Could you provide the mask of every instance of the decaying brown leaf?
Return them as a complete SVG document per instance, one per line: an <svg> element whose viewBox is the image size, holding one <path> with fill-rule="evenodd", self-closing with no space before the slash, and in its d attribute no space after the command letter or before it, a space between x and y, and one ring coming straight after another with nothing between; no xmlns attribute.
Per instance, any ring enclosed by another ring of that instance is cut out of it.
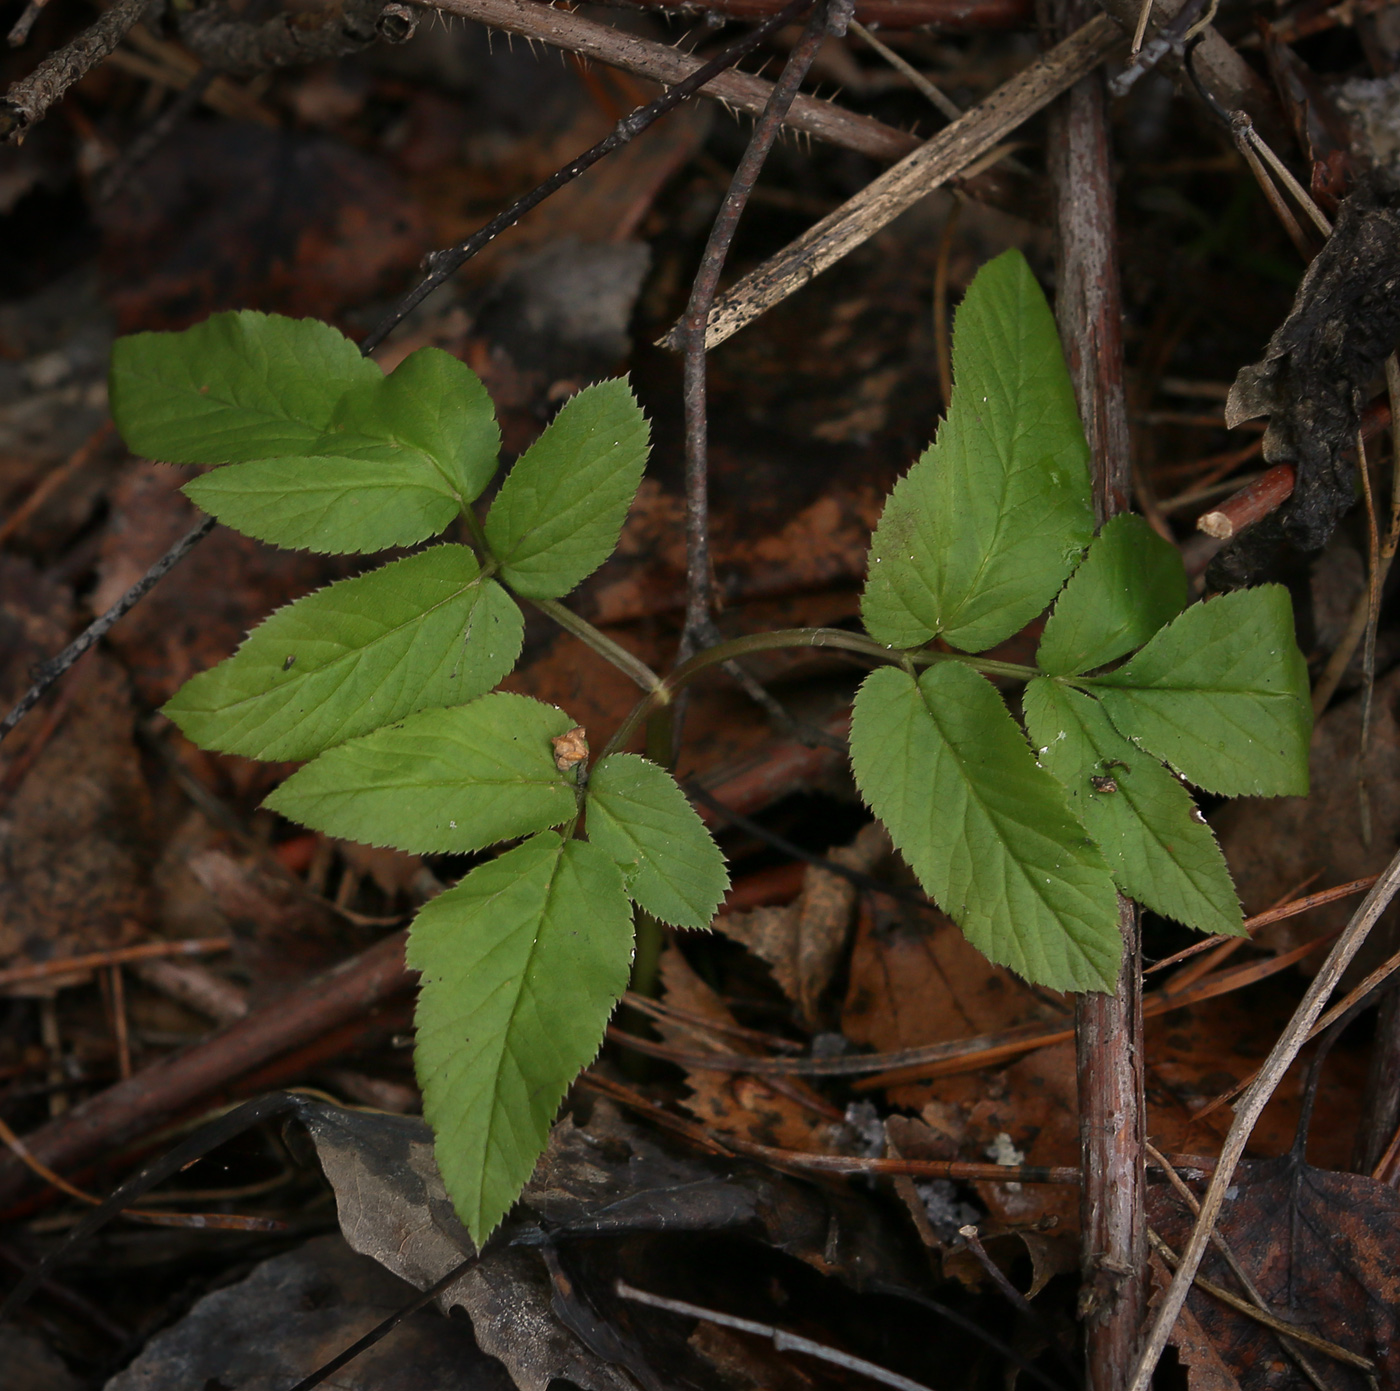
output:
<svg viewBox="0 0 1400 1391"><path fill-rule="evenodd" d="M1170 1343L1186 1373L1188 1391L1240 1391L1239 1383L1208 1335L1204 1332L1189 1305L1179 1314ZM1154 1295L1149 1307L1149 1314L1155 1312L1155 1306L1171 1282L1171 1274L1160 1257L1154 1253L1148 1258Z"/></svg>
<svg viewBox="0 0 1400 1391"><path fill-rule="evenodd" d="M1274 1314L1375 1362L1380 1385L1392 1384L1400 1370L1400 1193L1365 1176L1319 1169L1288 1155L1240 1167L1218 1226ZM1197 1290L1187 1305L1244 1391L1290 1391L1310 1384L1280 1348L1277 1334ZM1181 1251L1193 1221L1183 1201L1165 1185L1152 1185L1148 1191L1149 1221L1173 1249ZM1329 1385L1339 1391L1359 1391L1368 1384L1360 1371L1308 1350L1308 1359L1318 1363ZM1200 1270L1204 1277L1234 1292L1239 1289L1222 1257L1211 1247Z"/></svg>
<svg viewBox="0 0 1400 1391"><path fill-rule="evenodd" d="M689 1093L681 1104L708 1127L757 1143L795 1149L824 1150L829 1149L830 1115L794 1099L800 1088L755 1076L690 1068L686 1077ZM738 1022L715 992L698 975L674 946L668 946L661 958L660 973L665 1001L678 1009L731 1027ZM655 1025L666 1041L690 1054L735 1051L736 1042L672 1020L660 1019Z"/></svg>

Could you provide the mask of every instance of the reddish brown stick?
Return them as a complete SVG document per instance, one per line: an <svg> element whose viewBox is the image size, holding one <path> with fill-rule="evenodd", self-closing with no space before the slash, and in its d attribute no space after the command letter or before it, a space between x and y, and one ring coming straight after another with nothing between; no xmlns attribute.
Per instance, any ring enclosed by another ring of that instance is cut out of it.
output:
<svg viewBox="0 0 1400 1391"><path fill-rule="evenodd" d="M1292 494L1297 476L1292 464L1280 464L1270 469L1252 483L1230 496L1216 508L1204 513L1197 521L1197 529L1216 540L1229 540L1245 528L1257 522L1283 504Z"/></svg>
<svg viewBox="0 0 1400 1391"><path fill-rule="evenodd" d="M1082 1167L1080 1315L1085 1322L1087 1391L1119 1391L1131 1374L1146 1306L1147 1244L1144 1196L1145 1114L1142 993L1139 927L1135 905L1119 896L1124 951L1114 994L1085 993L1076 1000L1076 1042ZM1047 161L1054 185L1057 229L1057 319L1091 452L1096 512L1100 523L1130 508L1131 476L1123 369L1122 318L1106 94L1102 74L1096 71L1075 84L1051 109ZM1054 43L1087 21L1097 10L1091 0L1041 0L1045 38Z"/></svg>
<svg viewBox="0 0 1400 1391"><path fill-rule="evenodd" d="M411 984L403 963L405 933L400 932L199 1044L168 1057L83 1102L23 1139L27 1148L40 1162L63 1174L157 1128L224 1084L310 1042L349 1022ZM0 1163L0 1206L10 1205L30 1182L29 1170L8 1154Z"/></svg>

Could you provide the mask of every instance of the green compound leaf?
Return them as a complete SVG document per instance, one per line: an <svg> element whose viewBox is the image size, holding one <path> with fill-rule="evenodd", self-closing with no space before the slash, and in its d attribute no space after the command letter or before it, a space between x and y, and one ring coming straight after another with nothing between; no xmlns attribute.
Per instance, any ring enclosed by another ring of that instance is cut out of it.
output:
<svg viewBox="0 0 1400 1391"><path fill-rule="evenodd" d="M478 497L495 474L500 447L500 433L491 401L481 380L465 364L438 348L423 347L410 355L372 391L358 391L344 397L328 435L342 447L324 451L354 458L381 458L384 445L425 459L439 472L451 493L462 506Z"/></svg>
<svg viewBox="0 0 1400 1391"><path fill-rule="evenodd" d="M928 669L918 681L899 669L882 668L865 679L854 703L850 754L857 784L928 892L987 957L1040 984L1063 990L1111 989L1122 950L1116 892L1102 857L1070 812L1063 789L1036 761L1020 730L991 683L961 664L946 661Z"/></svg>
<svg viewBox="0 0 1400 1391"><path fill-rule="evenodd" d="M1156 534L1142 518L1127 513L1108 521L1063 591L1047 621L1037 655L1037 665L1052 676L1078 674L1110 663L1145 644L1157 631L1185 608L1191 592L1178 549Z"/></svg>
<svg viewBox="0 0 1400 1391"><path fill-rule="evenodd" d="M589 386L572 398L510 471L493 503L484 528L492 553L500 562L502 577L516 592L531 598L561 598L601 565L614 550L628 510L640 482L649 449L649 427L624 378Z"/></svg>
<svg viewBox="0 0 1400 1391"><path fill-rule="evenodd" d="M483 490L495 472L500 440L492 404L480 380L462 363L438 349L424 348L410 355L386 378L375 369L373 381L343 396L326 431L298 457L260 458L215 471L186 485L186 495L225 524L273 545L321 552L361 553L414 544L440 532Z"/></svg>
<svg viewBox="0 0 1400 1391"><path fill-rule="evenodd" d="M230 465L192 480L182 490L201 508L235 530L273 545L322 553L363 553L416 544L443 531L459 512L460 502L437 469L422 456L383 445L365 446L357 456L281 457Z"/></svg>
<svg viewBox="0 0 1400 1391"><path fill-rule="evenodd" d="M1308 751L1312 720L1306 664L1296 645L1290 597L1283 586L1270 585L1226 594L1188 608L1118 670L1093 679L1094 690L1118 730L1201 788L1223 795L1306 795L1308 788Z"/></svg>
<svg viewBox="0 0 1400 1391"><path fill-rule="evenodd" d="M479 1248L508 1210L531 1175L565 1091L578 1072L597 1055L608 1016L627 986L632 950L631 912L617 867L597 846L545 832L479 868L421 909L410 932L406 963L422 974L416 1016L415 1065L424 1100L424 1112L436 1135L436 1160L456 1210Z"/></svg>
<svg viewBox="0 0 1400 1391"><path fill-rule="evenodd" d="M147 332L121 338L114 344L110 375L110 402L114 421L132 452L166 462L180 464L220 464L313 452L342 398L350 391L373 391L383 379L379 368L363 358L355 344L327 324L247 311L218 314L182 332Z"/></svg>
<svg viewBox="0 0 1400 1391"><path fill-rule="evenodd" d="M1097 700L1042 676L1029 682L1024 695L1025 721L1042 763L1064 785L1071 807L1102 851L1119 888L1152 910L1209 933L1242 933L1242 913L1222 852L1187 791L1158 760L1123 738L1113 727Z"/></svg>
<svg viewBox="0 0 1400 1391"><path fill-rule="evenodd" d="M871 637L894 648L914 648L939 635L965 651L982 651L1014 633L1044 609L1070 573L1093 532L1088 453L1053 317L1021 253L1011 250L986 265L973 282L957 314L953 340L954 389L948 416L932 445L893 490L872 543L861 613Z"/></svg>
<svg viewBox="0 0 1400 1391"><path fill-rule="evenodd" d="M423 709L467 703L491 689L512 669L521 649L524 625L518 606L493 579L482 580L476 560L466 547L446 544L384 566L365 575L337 582L274 613L251 634L233 657L186 682L163 710L200 747L261 759L305 759Z"/></svg>
<svg viewBox="0 0 1400 1391"><path fill-rule="evenodd" d="M555 766L551 741L573 726L565 712L524 696L497 692L460 707L424 711L389 727L326 751L282 784L263 804L291 819L336 837L418 853L461 853L560 824L576 814L575 788Z"/></svg>
<svg viewBox="0 0 1400 1391"><path fill-rule="evenodd" d="M621 867L629 896L647 913L677 927L708 928L730 883L723 856L675 780L658 766L634 754L614 754L600 760L590 775L586 808L588 838Z"/></svg>

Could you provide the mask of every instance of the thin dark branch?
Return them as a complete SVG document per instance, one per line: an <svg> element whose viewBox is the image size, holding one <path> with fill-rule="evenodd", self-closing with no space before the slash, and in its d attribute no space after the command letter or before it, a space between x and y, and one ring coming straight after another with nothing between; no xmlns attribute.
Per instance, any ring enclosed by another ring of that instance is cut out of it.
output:
<svg viewBox="0 0 1400 1391"><path fill-rule="evenodd" d="M35 673L35 682L0 724L0 741L4 738L57 680L109 631L114 624L132 608L191 550L214 529L216 518L208 517L189 532L152 566L140 580L57 656L42 664Z"/></svg>
<svg viewBox="0 0 1400 1391"><path fill-rule="evenodd" d="M737 661L724 662L721 669L738 684L748 697L765 712L773 726L781 733L808 748L825 747L846 756L849 752L849 742L817 726L793 716L762 683Z"/></svg>
<svg viewBox="0 0 1400 1391"><path fill-rule="evenodd" d="M709 316L717 294L719 280L740 219L788 111L827 34L842 35L853 11L853 0L829 0L808 21L768 99L734 175L707 242L683 318L687 559L687 603L680 659L717 640L713 622L713 580L709 547L706 346ZM796 1L783 12L797 16L812 0Z"/></svg>
<svg viewBox="0 0 1400 1391"><path fill-rule="evenodd" d="M637 108L621 119L609 135L542 182L458 245L432 253L423 262L428 274L362 342L362 351L368 354L381 344L399 323L458 269L523 216L609 154L622 147L660 118L756 48L767 36L802 13L812 0L790 0L789 4L649 104Z"/></svg>

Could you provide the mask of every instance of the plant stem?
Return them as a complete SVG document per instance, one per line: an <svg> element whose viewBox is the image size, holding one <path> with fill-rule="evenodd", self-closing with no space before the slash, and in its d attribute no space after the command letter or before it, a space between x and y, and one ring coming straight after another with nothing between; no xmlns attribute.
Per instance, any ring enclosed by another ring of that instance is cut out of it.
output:
<svg viewBox="0 0 1400 1391"><path fill-rule="evenodd" d="M683 657L713 641L713 582L709 541L707 383L706 342L709 317L718 289L719 280L740 219L763 166L801 84L829 32L841 37L851 12L850 0L818 0L774 87L748 142L707 240L683 318L687 567L687 605L681 652ZM795 18L812 0L786 9Z"/></svg>
<svg viewBox="0 0 1400 1391"><path fill-rule="evenodd" d="M851 651L885 664L929 666L945 662L957 662L988 675L1027 681L1040 674L1035 668L958 653L923 650L908 652L886 647L868 636L840 629L822 628L796 628L747 635L721 642L694 654L681 663L634 708L608 742L603 755L614 752L625 745L639 726L659 707L665 705L704 670L749 653L792 648L830 648Z"/></svg>
<svg viewBox="0 0 1400 1391"><path fill-rule="evenodd" d="M529 598L531 604L627 675L642 689L665 703L670 698L666 683L644 662L608 637L591 624L555 600Z"/></svg>
<svg viewBox="0 0 1400 1391"><path fill-rule="evenodd" d="M657 919L639 908L635 917L635 948L630 988L636 994L650 997L656 993L660 954L664 943L663 929Z"/></svg>
<svg viewBox="0 0 1400 1391"><path fill-rule="evenodd" d="M1145 1108L1142 986L1139 925L1135 905L1120 894L1118 902L1123 952L1113 995L1089 991L1076 997L1076 1042L1082 1172L1080 1313L1084 1323L1087 1391L1122 1391L1130 1376L1147 1308L1147 1242L1145 1208ZM1125 400L1121 305L1106 94L1098 70L1079 80L1051 111L1046 163L1054 185L1057 231L1056 264L1056 318L1090 449L1095 507L1100 523L1131 507L1130 443ZM1091 0L1040 0L1042 31L1052 43L1083 24L1096 10Z"/></svg>

